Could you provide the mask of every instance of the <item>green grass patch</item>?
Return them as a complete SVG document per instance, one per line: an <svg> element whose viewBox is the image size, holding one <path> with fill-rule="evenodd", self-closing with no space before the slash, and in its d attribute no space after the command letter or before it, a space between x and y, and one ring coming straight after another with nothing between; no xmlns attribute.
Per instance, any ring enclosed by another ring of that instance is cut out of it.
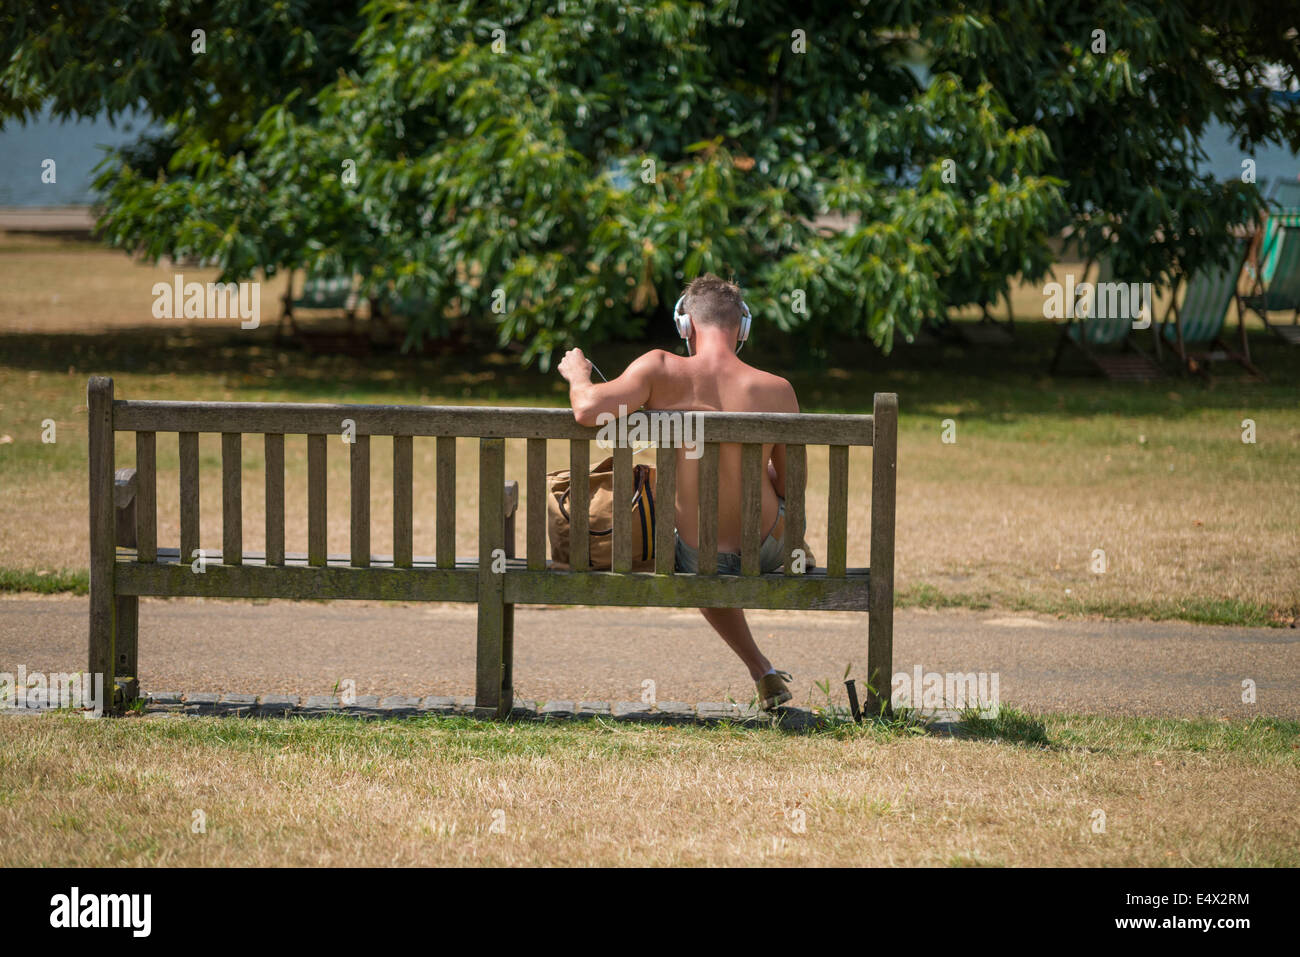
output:
<svg viewBox="0 0 1300 957"><path fill-rule="evenodd" d="M1002 596L944 590L926 582L899 589L895 596L896 607L932 609L964 608L974 610L998 609L1041 613L1065 617L1098 617L1118 619L1176 620L1199 624L1263 627L1293 627L1294 618L1281 611L1257 603L1236 599L1219 599L1173 596L1157 601L1136 601L1102 598L1055 598L1039 594Z"/></svg>
<svg viewBox="0 0 1300 957"><path fill-rule="evenodd" d="M0 592L31 592L43 594L57 594L62 593L87 594L89 590L89 575L87 570L57 569L53 570L17 569L0 567Z"/></svg>

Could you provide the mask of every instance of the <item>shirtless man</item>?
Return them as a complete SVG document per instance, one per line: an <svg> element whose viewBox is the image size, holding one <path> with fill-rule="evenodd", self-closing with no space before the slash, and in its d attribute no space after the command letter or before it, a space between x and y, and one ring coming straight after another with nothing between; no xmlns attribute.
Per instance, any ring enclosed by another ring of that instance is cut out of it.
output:
<svg viewBox="0 0 1300 957"><path fill-rule="evenodd" d="M688 358L657 349L640 356L616 380L598 384L591 381L592 365L579 348L568 351L559 365L559 373L568 381L574 418L581 425L596 426L599 415L643 408L661 410L799 412L794 389L787 380L747 365L736 354L742 316L741 289L711 274L693 280L686 290L681 312L689 316ZM760 707L768 710L790 699L789 674L777 671L756 645L741 608L701 608L704 617L745 664L757 686ZM762 528L768 531L760 552L760 569L765 574L782 566L784 558L782 537L786 470L785 445L764 444L763 457L770 482L762 483ZM676 571L697 573L699 460L678 449L676 501ZM718 531L718 572L733 574L740 573L741 520L739 495L719 494ZM720 446L718 483L721 490L741 488L740 445L728 442Z"/></svg>

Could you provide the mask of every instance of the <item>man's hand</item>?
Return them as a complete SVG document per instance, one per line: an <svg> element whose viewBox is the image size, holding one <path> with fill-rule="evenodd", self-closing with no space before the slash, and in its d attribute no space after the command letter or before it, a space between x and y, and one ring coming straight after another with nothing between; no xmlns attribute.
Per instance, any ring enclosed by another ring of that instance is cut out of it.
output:
<svg viewBox="0 0 1300 957"><path fill-rule="evenodd" d="M572 385L590 384L592 364L584 355L580 347L567 351L558 366L558 370L562 377Z"/></svg>

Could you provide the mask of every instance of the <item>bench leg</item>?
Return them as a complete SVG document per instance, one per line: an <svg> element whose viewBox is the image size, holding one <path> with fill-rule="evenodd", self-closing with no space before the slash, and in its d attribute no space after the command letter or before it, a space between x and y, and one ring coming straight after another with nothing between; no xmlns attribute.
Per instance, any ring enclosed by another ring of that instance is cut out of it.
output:
<svg viewBox="0 0 1300 957"><path fill-rule="evenodd" d="M500 699L504 704L504 716L510 716L513 704L513 648L514 626L514 604L504 604L503 609L502 671L502 678L500 692Z"/></svg>
<svg viewBox="0 0 1300 957"><path fill-rule="evenodd" d="M865 705L869 714L889 713L892 675L894 580L894 555L897 436L897 395L876 393L873 410L874 432L872 454L872 498L868 608L868 688Z"/></svg>
<svg viewBox="0 0 1300 957"><path fill-rule="evenodd" d="M115 603L107 585L100 584L92 580L90 594L89 639L87 673L91 676L92 687L102 681L104 692L104 712L112 712L114 637L114 623Z"/></svg>
<svg viewBox="0 0 1300 957"><path fill-rule="evenodd" d="M139 696L138 665L138 596L115 596L115 607L114 680L111 684L106 681L106 693L118 694L117 688L121 687L119 706L125 708L130 706Z"/></svg>
<svg viewBox="0 0 1300 957"><path fill-rule="evenodd" d="M114 650L116 605L114 591L115 557L114 460L114 440L112 418L113 384L110 378L96 376L89 380L87 391L88 416L90 587L88 669L92 684L102 681L105 695L105 710L111 710L115 659Z"/></svg>
<svg viewBox="0 0 1300 957"><path fill-rule="evenodd" d="M482 717L507 717L512 707L512 695L505 690L509 683L507 625L513 626L513 608L507 616L504 593L505 522L504 439L485 438L480 440L478 617L477 636L475 715Z"/></svg>
<svg viewBox="0 0 1300 957"><path fill-rule="evenodd" d="M503 606L502 674L501 691L501 701L505 703L504 713L507 717L513 709L513 648L514 626L514 603L508 603ZM518 496L518 483L512 480L504 484L504 546L506 557L512 559L516 558L515 539Z"/></svg>
<svg viewBox="0 0 1300 957"><path fill-rule="evenodd" d="M508 716L513 701L503 693L508 679L505 661L506 643L506 606L499 602L485 601L481 594L478 610L476 673L475 716L487 718Z"/></svg>

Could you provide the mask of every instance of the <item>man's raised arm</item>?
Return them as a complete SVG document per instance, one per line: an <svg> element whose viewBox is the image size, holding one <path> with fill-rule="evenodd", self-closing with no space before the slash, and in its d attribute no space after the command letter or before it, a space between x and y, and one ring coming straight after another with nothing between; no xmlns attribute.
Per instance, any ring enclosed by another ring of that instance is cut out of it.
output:
<svg viewBox="0 0 1300 957"><path fill-rule="evenodd" d="M620 406L626 412L639 409L649 401L654 377L662 364L662 357L658 351L647 353L634 361L623 374L612 381L598 384L591 381L592 364L578 348L567 352L559 365L558 370L564 379L569 382L571 407L578 425L596 426L598 417L606 412L616 416L620 414Z"/></svg>

